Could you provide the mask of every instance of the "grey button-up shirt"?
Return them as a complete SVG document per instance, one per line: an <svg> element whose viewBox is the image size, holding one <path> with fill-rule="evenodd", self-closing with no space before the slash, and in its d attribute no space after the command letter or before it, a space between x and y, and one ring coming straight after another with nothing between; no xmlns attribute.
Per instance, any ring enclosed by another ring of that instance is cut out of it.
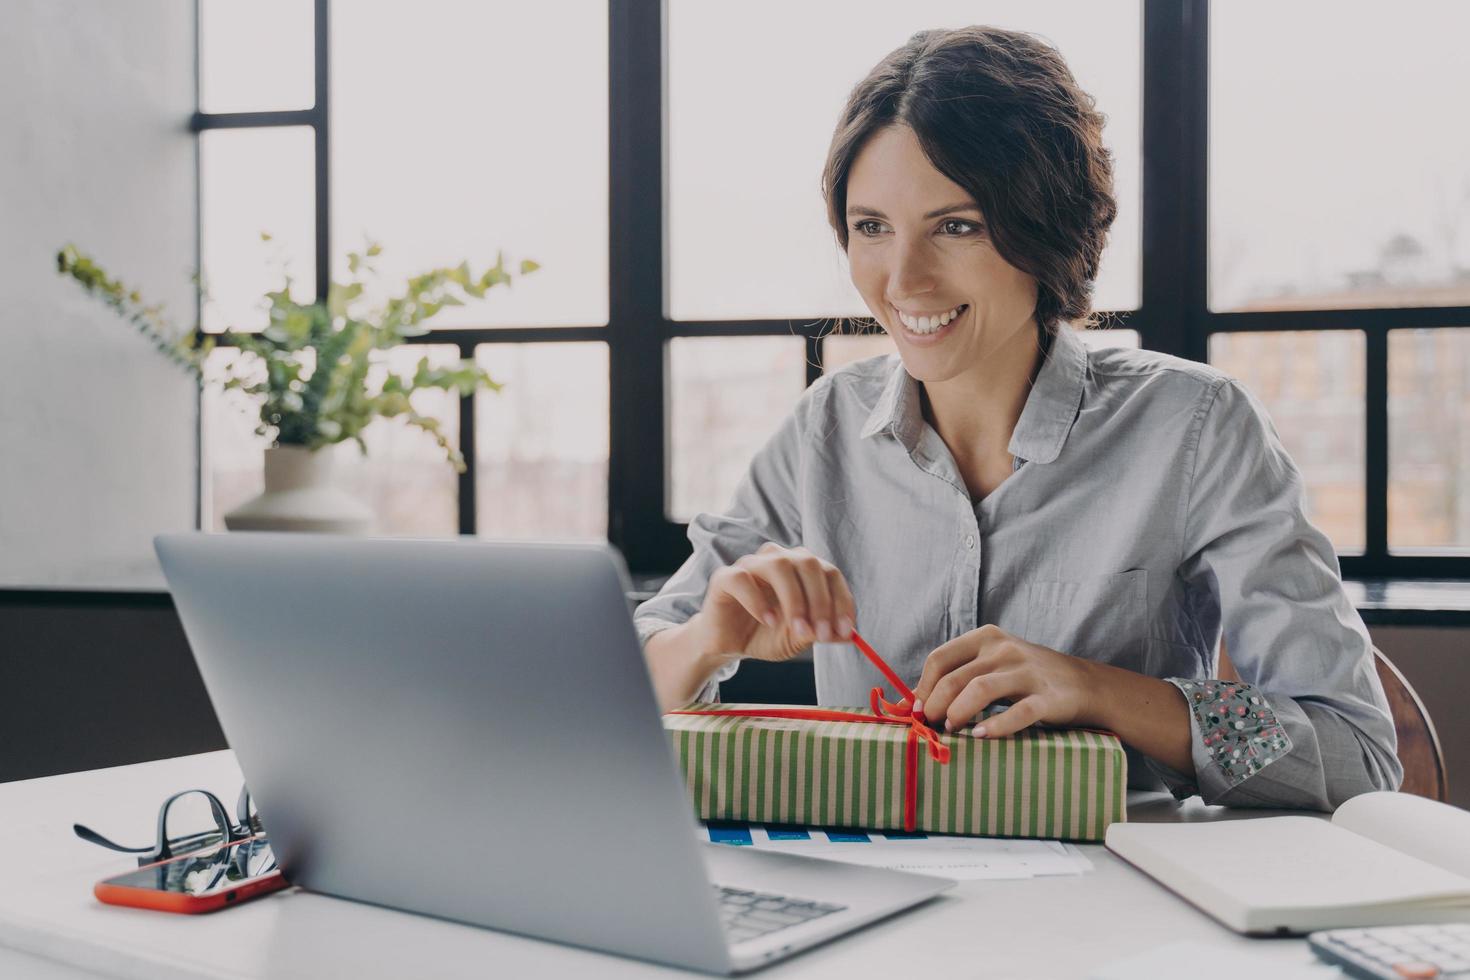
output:
<svg viewBox="0 0 1470 980"><path fill-rule="evenodd" d="M1129 786L1201 795L1210 803L1331 809L1353 795L1400 785L1395 733L1362 620L1346 596L1331 543L1304 516L1303 482L1260 404L1237 383L1209 366L1139 349L1088 350L1069 327L1053 340L1008 446L1016 467L998 489L974 503L946 445L921 415L919 386L895 354L855 363L817 381L756 456L725 514L699 514L688 527L694 554L634 617L642 640L697 613L713 571L769 542L806 547L842 569L857 602L857 628L908 683L916 683L927 655L945 642L987 623L1057 651L1176 681L1213 677L1222 633L1241 678L1262 694L1290 739L1290 752L1244 779L1218 763L1193 710L1193 779L1129 749ZM882 677L850 644L818 643L813 651L817 696L822 705L863 705ZM711 700L738 661L714 677L700 697Z"/></svg>

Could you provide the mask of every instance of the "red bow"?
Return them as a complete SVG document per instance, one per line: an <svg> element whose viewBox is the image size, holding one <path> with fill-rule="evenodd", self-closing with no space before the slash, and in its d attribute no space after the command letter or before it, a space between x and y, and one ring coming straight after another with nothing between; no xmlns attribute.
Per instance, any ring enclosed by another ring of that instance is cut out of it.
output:
<svg viewBox="0 0 1470 980"><path fill-rule="evenodd" d="M873 687L870 694L871 715L815 708L781 708L716 710L712 709L671 711L667 714L686 715L713 715L872 723L908 726L905 762L904 830L910 833L916 829L918 747L920 739L927 743L931 758L942 765L950 762L951 750L927 723L922 711L913 711L914 693L858 633L853 631L850 638L858 648L878 669L902 696L897 705L884 700L882 686Z"/></svg>

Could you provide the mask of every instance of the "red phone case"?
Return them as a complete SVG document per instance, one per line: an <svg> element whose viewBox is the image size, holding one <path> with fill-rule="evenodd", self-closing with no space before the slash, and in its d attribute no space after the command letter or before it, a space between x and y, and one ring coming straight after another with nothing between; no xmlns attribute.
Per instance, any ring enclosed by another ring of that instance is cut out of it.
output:
<svg viewBox="0 0 1470 980"><path fill-rule="evenodd" d="M286 888L289 884L277 868L263 876L243 882L233 887L203 895L195 895L114 884L115 878L104 879L94 885L94 894L99 901L110 904L178 913L191 914L209 912L264 894ZM137 868L143 870L176 861L191 858L193 854L179 856Z"/></svg>

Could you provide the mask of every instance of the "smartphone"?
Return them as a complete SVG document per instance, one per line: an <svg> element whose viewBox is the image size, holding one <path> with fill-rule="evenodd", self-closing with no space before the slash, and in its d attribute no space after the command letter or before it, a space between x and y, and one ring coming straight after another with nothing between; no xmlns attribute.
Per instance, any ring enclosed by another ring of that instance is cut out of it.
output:
<svg viewBox="0 0 1470 980"><path fill-rule="evenodd" d="M211 911L287 887L288 883L280 872L265 836L259 835L229 844L218 845L145 866L98 882L94 887L94 895L104 903L180 913L199 913Z"/></svg>

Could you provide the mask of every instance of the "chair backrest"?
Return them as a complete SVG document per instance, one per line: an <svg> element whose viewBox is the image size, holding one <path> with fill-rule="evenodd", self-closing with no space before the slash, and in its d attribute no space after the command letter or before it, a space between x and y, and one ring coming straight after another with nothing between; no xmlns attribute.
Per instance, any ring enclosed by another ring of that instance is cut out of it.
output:
<svg viewBox="0 0 1470 980"><path fill-rule="evenodd" d="M1373 650L1376 669L1385 692L1397 734L1399 758L1405 772L1400 791L1444 802L1448 800L1446 768L1441 744L1430 716L1422 701L1398 668L1375 646ZM1227 680L1240 680L1239 676L1230 660L1222 637L1217 677Z"/></svg>

